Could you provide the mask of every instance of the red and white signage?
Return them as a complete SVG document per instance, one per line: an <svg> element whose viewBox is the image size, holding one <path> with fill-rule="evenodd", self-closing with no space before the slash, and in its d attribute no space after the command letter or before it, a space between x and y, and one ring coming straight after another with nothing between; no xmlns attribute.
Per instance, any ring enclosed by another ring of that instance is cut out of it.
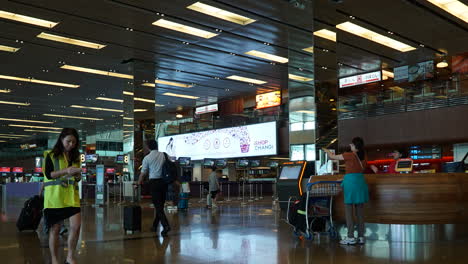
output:
<svg viewBox="0 0 468 264"><path fill-rule="evenodd" d="M12 172L17 173L23 173L23 167L14 167L12 171Z"/></svg>
<svg viewBox="0 0 468 264"><path fill-rule="evenodd" d="M375 82L381 81L382 77L381 71L375 71L377 72L372 72L364 74L353 76L348 77L339 79L339 85L340 88L344 88L359 85Z"/></svg>
<svg viewBox="0 0 468 264"><path fill-rule="evenodd" d="M195 110L195 114L200 115L198 114L203 114L207 113L216 112L218 111L218 104L214 104L210 105L198 107Z"/></svg>
<svg viewBox="0 0 468 264"><path fill-rule="evenodd" d="M9 167L0 167L0 172L8 172L8 174L11 170L11 168Z"/></svg>
<svg viewBox="0 0 468 264"><path fill-rule="evenodd" d="M34 170L35 173L42 173L43 172L41 167L36 167Z"/></svg>

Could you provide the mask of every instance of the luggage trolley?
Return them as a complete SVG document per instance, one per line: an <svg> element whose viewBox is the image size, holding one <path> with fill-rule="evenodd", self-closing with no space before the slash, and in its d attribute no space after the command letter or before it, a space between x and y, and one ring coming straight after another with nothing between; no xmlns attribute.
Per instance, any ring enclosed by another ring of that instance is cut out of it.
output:
<svg viewBox="0 0 468 264"><path fill-rule="evenodd" d="M294 227L294 234L300 238L304 237L308 240L312 240L313 238L314 229L322 226L327 227L325 232L332 238L337 238L338 234L333 223L333 197L338 195L342 190L341 185L341 181L317 181L319 182L307 183L307 191L299 200L294 197L290 197L288 202L287 217L287 222Z"/></svg>

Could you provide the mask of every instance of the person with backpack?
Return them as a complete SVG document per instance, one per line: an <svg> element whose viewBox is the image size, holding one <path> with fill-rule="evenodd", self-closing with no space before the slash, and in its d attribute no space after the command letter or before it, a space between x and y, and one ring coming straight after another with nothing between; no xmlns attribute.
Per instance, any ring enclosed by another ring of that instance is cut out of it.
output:
<svg viewBox="0 0 468 264"><path fill-rule="evenodd" d="M160 222L163 228L161 232L161 236L166 236L171 229L164 211L164 208L168 186L171 182L171 177L175 178L175 175L172 175L172 171L169 167L173 165L166 153L160 152L158 150L158 143L153 139L146 141L147 147L151 150L149 154L145 156L142 163L142 167L138 182L138 185L142 185L146 176L149 176L150 190L155 210L155 218L153 222L152 231L157 232L159 224Z"/></svg>
<svg viewBox="0 0 468 264"><path fill-rule="evenodd" d="M369 190L363 173L365 166L365 160L364 143L363 139L359 137L354 137L350 146L350 151L335 155L329 149L323 149L331 160L341 160L345 161L345 167L346 173L341 185L343 187L345 208L346 223L347 225L348 233L347 237L341 240L339 244L347 245L364 244L365 242L364 204L369 201ZM358 239L355 239L354 234L355 224L353 216L353 210L355 211L358 229Z"/></svg>

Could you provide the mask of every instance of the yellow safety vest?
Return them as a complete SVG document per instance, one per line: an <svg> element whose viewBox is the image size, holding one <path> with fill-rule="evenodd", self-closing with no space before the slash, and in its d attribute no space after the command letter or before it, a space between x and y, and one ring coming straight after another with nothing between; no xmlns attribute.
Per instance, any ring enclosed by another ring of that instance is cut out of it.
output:
<svg viewBox="0 0 468 264"><path fill-rule="evenodd" d="M74 177L69 175L65 175L55 179L48 179L45 175L44 180L44 208L57 208L76 207L80 207L80 202L78 186L78 182L75 182ZM49 155L54 166L54 171L62 170L68 167L68 163L66 158L64 154L60 155L57 157L49 150L44 152L43 172L46 173L46 160ZM77 161L72 163L72 166L75 167L80 168L80 163Z"/></svg>

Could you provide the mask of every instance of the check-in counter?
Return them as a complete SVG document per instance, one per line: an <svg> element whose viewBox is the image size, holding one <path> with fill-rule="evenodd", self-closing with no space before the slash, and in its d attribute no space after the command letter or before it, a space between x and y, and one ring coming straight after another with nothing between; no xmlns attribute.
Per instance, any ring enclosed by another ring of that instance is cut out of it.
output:
<svg viewBox="0 0 468 264"><path fill-rule="evenodd" d="M369 187L370 197L370 201L365 206L365 221L369 223L398 224L443 224L468 223L468 173L429 173L427 174L366 174L365 177ZM335 199L334 212L335 219L344 221L344 215L343 192ZM311 182L329 180L342 180L345 175L329 175L327 176L313 176Z"/></svg>

